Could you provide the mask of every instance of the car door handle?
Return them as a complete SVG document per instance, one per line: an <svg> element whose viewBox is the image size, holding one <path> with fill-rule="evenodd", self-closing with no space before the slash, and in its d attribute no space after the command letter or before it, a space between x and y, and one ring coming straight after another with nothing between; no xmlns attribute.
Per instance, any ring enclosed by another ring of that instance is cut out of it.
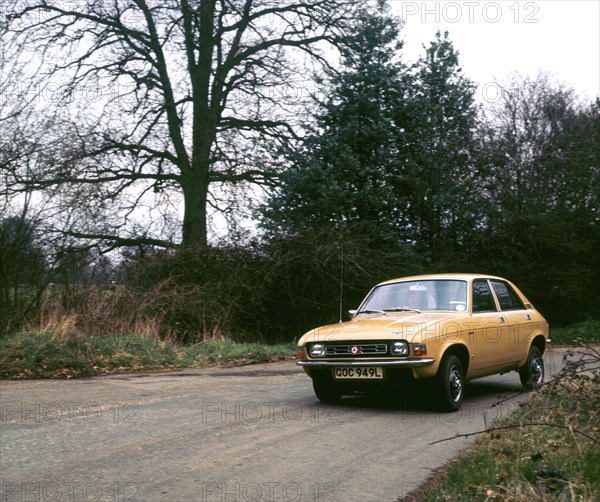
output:
<svg viewBox="0 0 600 502"><path fill-rule="evenodd" d="M525 314L526 321L527 320L531 320L531 316L529 314Z"/></svg>
<svg viewBox="0 0 600 502"><path fill-rule="evenodd" d="M506 322L504 317L502 316L499 317L499 321L500 323L504 323Z"/></svg>

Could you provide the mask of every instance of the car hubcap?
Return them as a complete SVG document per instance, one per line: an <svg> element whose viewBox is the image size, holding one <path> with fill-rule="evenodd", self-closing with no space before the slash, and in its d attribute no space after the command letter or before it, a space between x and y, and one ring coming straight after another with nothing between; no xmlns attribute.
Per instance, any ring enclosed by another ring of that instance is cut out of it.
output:
<svg viewBox="0 0 600 502"><path fill-rule="evenodd" d="M540 384L543 378L543 366L542 361L536 355L532 360L531 364L532 374L532 379L535 384Z"/></svg>
<svg viewBox="0 0 600 502"><path fill-rule="evenodd" d="M451 396L454 402L459 401L462 393L462 382L460 373L456 367L452 367L450 374L450 390Z"/></svg>

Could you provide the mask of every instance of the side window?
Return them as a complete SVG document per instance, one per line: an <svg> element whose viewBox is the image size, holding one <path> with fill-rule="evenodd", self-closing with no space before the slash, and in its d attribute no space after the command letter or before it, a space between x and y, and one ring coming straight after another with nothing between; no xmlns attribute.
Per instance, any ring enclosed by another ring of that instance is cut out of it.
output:
<svg viewBox="0 0 600 502"><path fill-rule="evenodd" d="M487 280L475 280L473 283L473 301L472 312L484 312L495 311L497 310L491 290L488 284Z"/></svg>
<svg viewBox="0 0 600 502"><path fill-rule="evenodd" d="M525 309L524 304L512 288L506 283L498 281L491 281L493 287L499 302L501 310L518 310Z"/></svg>

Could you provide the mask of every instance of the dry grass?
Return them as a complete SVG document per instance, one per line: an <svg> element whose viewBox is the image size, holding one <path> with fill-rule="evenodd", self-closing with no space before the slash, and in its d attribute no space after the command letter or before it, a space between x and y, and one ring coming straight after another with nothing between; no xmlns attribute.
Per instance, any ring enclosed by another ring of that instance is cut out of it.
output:
<svg viewBox="0 0 600 502"><path fill-rule="evenodd" d="M157 340L165 340L175 343L191 344L211 340L239 339L243 337L244 333L233 332L226 309L217 307L198 286L178 287L165 281L149 291L139 291L121 286L96 286L72 287L67 291L57 287L51 289L46 292L37 317L27 322L22 328L21 332L33 332L49 334L59 338L68 338L78 333L84 333L88 335L123 335L134 333Z"/></svg>

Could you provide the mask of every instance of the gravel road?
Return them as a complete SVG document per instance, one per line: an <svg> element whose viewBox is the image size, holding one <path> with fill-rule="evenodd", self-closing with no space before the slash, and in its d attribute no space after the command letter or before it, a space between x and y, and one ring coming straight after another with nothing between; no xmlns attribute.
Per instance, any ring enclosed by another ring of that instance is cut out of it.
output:
<svg viewBox="0 0 600 502"><path fill-rule="evenodd" d="M436 440L481 430L487 422L515 408L524 396L518 396L499 406L491 406L501 398L521 392L517 372L473 381L467 387L465 404L460 412L443 414L433 411L419 390L399 396L379 398L349 397L337 405L321 405L313 395L310 379L292 361L239 367L108 376L79 380L0 381L1 424L0 437L0 484L2 501L155 501L248 502L252 501L373 502L393 501L413 490L475 438L462 438L431 445ZM562 349L551 349L545 356L547 377L560 369Z"/></svg>

